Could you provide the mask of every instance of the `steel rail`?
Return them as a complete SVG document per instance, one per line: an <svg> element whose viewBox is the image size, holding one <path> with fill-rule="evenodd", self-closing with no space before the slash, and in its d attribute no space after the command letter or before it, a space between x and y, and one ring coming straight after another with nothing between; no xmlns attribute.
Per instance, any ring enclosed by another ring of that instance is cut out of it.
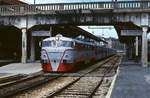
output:
<svg viewBox="0 0 150 98"><path fill-rule="evenodd" d="M88 98L92 98L95 93L101 85L102 84L104 79L107 74L108 73L113 69L115 65L114 65L118 59L117 57L116 61L115 59L111 65L113 66L109 67L109 69L106 69L100 81L93 91L89 96ZM113 63L114 63L114 64L113 65Z"/></svg>
<svg viewBox="0 0 150 98"><path fill-rule="evenodd" d="M55 80L55 79L60 77L61 76L53 77L46 77L46 79L43 75L39 74L37 75L35 74L34 76L30 76L20 80L18 80L14 82L4 85L0 86L0 92L1 90L0 94L1 98L5 98L9 97L18 93L20 93L28 89L30 89L43 84L48 82L49 81ZM16 88L13 89L15 90L11 90L11 88L9 92L9 89L8 91L3 93L2 91L8 88L14 87L12 86L20 86ZM37 82L36 79L37 79L39 78L43 78L41 80L37 80ZM35 78L35 81L33 81L32 80L34 80ZM31 81L32 81L33 82L29 82Z"/></svg>
<svg viewBox="0 0 150 98"><path fill-rule="evenodd" d="M16 74L14 75L7 76L5 77L1 77L0 80L0 85L3 85L5 83L18 80L27 76L28 75Z"/></svg>
<svg viewBox="0 0 150 98"><path fill-rule="evenodd" d="M78 78L66 85L60 89L55 92L52 93L46 96L46 98L52 98L60 93L64 90L72 85L77 82L83 77L88 74L96 70L101 67L103 66L101 65L103 65L114 59L115 58L110 58L112 59L109 59L104 62L99 66L88 72L84 74Z"/></svg>

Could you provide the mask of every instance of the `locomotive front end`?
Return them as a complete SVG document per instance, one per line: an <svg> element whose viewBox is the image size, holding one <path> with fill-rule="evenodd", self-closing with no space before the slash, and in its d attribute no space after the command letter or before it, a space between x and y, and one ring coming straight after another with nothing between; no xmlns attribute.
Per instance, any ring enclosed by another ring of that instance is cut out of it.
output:
<svg viewBox="0 0 150 98"><path fill-rule="evenodd" d="M61 36L58 36L54 37L44 40L42 44L41 57L42 68L44 72L67 72L72 70L73 69L74 57L74 53L73 49L74 41L73 43L72 39L63 37Z"/></svg>

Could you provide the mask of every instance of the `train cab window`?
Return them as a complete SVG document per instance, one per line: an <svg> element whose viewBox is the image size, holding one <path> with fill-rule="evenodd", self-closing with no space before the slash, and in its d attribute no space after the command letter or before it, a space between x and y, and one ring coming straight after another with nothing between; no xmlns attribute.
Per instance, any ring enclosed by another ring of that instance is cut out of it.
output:
<svg viewBox="0 0 150 98"><path fill-rule="evenodd" d="M42 47L47 47L51 45L51 42L49 41L43 41L42 43Z"/></svg>
<svg viewBox="0 0 150 98"><path fill-rule="evenodd" d="M56 46L56 41L52 40L53 41L43 41L42 43L42 47L51 47Z"/></svg>
<svg viewBox="0 0 150 98"><path fill-rule="evenodd" d="M57 43L57 47L73 47L73 42L71 41L60 41Z"/></svg>

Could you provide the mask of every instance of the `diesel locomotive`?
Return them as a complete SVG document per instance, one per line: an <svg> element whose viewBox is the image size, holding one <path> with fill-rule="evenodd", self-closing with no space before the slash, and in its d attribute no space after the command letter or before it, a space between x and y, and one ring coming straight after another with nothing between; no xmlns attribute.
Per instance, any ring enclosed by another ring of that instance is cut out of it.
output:
<svg viewBox="0 0 150 98"><path fill-rule="evenodd" d="M87 62L88 63L96 61L107 57L110 56L114 55L117 52L113 49L104 47L105 46L100 45L93 41L90 41L82 39L73 38L65 37L59 34L54 37L47 38L42 41L41 56L41 60L42 68L44 72L69 72L77 70L80 66L81 64L85 65L84 67L86 67Z"/></svg>

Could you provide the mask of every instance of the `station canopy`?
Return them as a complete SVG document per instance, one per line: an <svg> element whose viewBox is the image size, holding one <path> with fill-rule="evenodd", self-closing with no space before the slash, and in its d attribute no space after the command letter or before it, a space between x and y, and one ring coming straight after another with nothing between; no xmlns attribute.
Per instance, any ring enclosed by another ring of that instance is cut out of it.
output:
<svg viewBox="0 0 150 98"><path fill-rule="evenodd" d="M52 36L54 36L58 34L62 34L64 36L68 37L75 38L81 35L82 36L86 37L84 38L92 39L99 42L101 41L102 42L107 43L107 42L100 38L90 33L89 32L82 29L76 26L54 26L53 29L54 32L53 32Z"/></svg>

